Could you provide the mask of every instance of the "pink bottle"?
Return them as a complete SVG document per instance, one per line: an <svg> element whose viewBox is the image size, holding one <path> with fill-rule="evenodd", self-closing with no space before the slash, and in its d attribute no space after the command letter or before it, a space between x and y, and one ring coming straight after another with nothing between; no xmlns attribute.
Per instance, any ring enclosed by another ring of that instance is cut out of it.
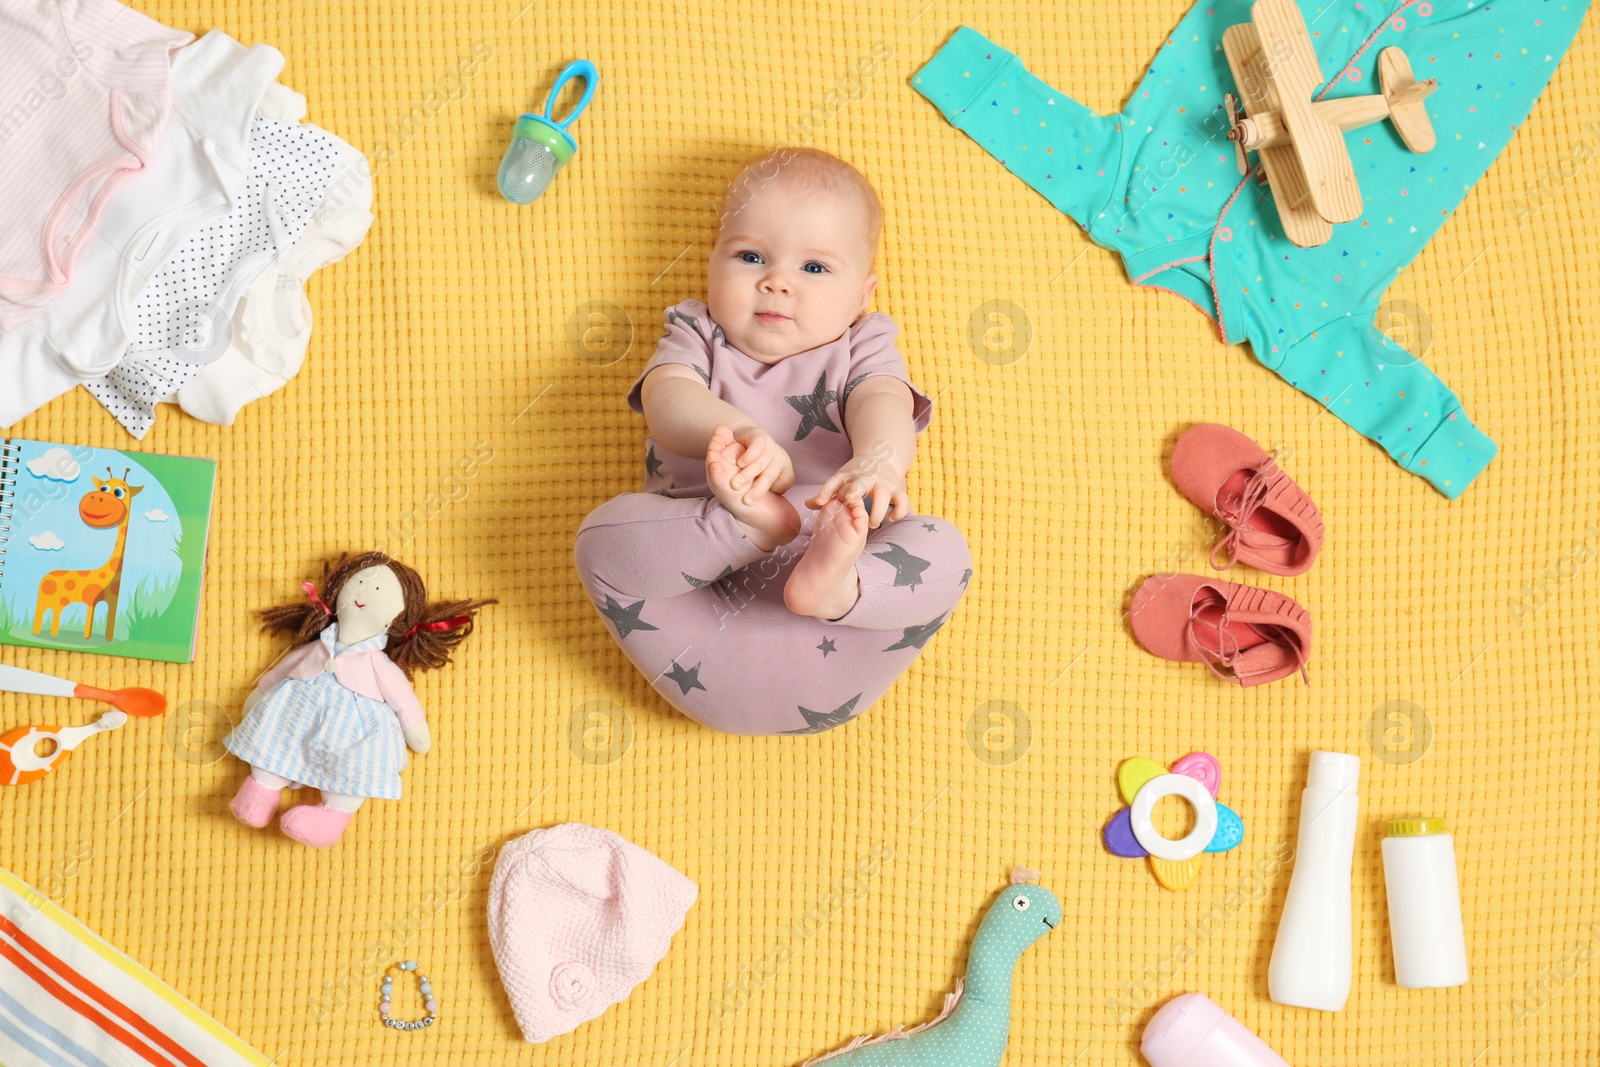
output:
<svg viewBox="0 0 1600 1067"><path fill-rule="evenodd" d="M1177 997L1162 1007L1145 1026L1140 1051L1152 1067L1289 1067L1286 1061L1234 1017L1201 993L1189 993Z"/></svg>

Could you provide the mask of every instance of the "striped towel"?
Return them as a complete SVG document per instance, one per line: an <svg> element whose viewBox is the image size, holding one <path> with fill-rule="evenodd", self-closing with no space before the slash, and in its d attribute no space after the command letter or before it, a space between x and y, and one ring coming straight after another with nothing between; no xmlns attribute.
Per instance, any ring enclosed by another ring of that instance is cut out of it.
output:
<svg viewBox="0 0 1600 1067"><path fill-rule="evenodd" d="M149 1064L158 1067L268 1067L268 1060L187 1000L8 871L0 867L0 1063L8 1067L124 1067Z"/></svg>

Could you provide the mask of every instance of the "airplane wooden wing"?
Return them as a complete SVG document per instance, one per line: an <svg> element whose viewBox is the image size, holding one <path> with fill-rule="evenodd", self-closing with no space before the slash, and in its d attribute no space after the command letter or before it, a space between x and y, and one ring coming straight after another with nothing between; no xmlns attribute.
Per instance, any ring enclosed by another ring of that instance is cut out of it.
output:
<svg viewBox="0 0 1600 1067"><path fill-rule="evenodd" d="M1332 236L1332 224L1317 212L1310 198L1307 180L1293 144L1260 148L1259 156L1266 173L1286 236L1299 247L1314 247L1327 242ZM1264 115L1279 111L1279 103L1268 69L1270 58L1263 51L1257 30L1251 23L1240 23L1228 28L1223 35L1223 48L1248 115ZM1313 52L1310 60L1316 65Z"/></svg>
<svg viewBox="0 0 1600 1067"><path fill-rule="evenodd" d="M1416 80L1408 59L1397 46L1381 52L1377 71L1382 93L1312 101L1311 94L1323 77L1307 27L1294 0L1255 0L1251 21L1226 28L1222 45L1246 114L1240 117L1233 94L1224 94L1229 140L1234 142L1241 173L1248 173L1248 152L1259 151L1262 173L1272 189L1285 236L1301 247L1314 247L1332 238L1332 224L1353 221L1364 212L1364 203L1343 133L1389 117L1404 144L1413 152L1428 152L1437 141L1424 100L1437 89L1437 79Z"/></svg>
<svg viewBox="0 0 1600 1067"><path fill-rule="evenodd" d="M1310 96L1323 79L1305 22L1293 0L1257 0L1252 10L1252 20L1261 44L1261 61L1268 65L1278 98L1279 112L1298 151L1299 161L1312 205L1321 217L1331 223L1355 221L1363 212L1364 206L1342 130L1318 114ZM1280 189L1280 205L1286 191Z"/></svg>

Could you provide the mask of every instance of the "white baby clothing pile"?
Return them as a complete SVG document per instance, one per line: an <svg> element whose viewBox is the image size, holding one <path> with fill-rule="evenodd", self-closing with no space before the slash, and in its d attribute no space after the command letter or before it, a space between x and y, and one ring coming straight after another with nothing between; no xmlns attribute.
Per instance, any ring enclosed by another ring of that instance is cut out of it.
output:
<svg viewBox="0 0 1600 1067"><path fill-rule="evenodd" d="M284 66L283 54L266 44L247 48L216 29L196 41L112 0L0 0L0 187L9 191L0 205L0 428L81 383L137 438L149 431L158 403L173 402L205 421L229 424L243 406L280 388L300 369L312 320L302 285L311 273L357 247L372 223L370 171L361 152L305 120L305 99L276 81Z"/></svg>
<svg viewBox="0 0 1600 1067"><path fill-rule="evenodd" d="M169 73L171 53L194 38L139 17L117 26L105 6L67 0L51 3L5 0L0 5L0 165L5 193L0 205L0 327L20 324L63 291L82 244L79 240L129 177L141 169L160 143L173 112Z"/></svg>

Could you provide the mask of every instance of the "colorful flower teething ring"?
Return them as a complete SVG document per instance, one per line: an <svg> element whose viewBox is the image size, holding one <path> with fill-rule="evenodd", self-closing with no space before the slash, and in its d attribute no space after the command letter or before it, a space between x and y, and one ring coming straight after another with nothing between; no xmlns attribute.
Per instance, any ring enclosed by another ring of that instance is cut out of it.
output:
<svg viewBox="0 0 1600 1067"><path fill-rule="evenodd" d="M1137 757L1125 761L1118 770L1118 787L1129 807L1119 810L1103 830L1105 844L1113 854L1127 858L1149 857L1154 875L1162 885L1175 890L1187 888L1198 876L1202 853L1229 851L1243 841L1243 821L1231 809L1215 800L1220 784L1220 767L1215 758L1205 753L1194 753L1175 762L1170 770L1149 758ZM1167 839L1155 829L1152 815L1157 801L1172 794L1188 801L1195 811L1195 828L1182 840Z"/></svg>
<svg viewBox="0 0 1600 1067"><path fill-rule="evenodd" d="M1149 854L1171 862L1178 863L1199 855L1211 841L1218 827L1217 805L1214 799L1201 783L1183 775L1167 773L1152 779L1140 788L1130 807L1130 820L1133 833L1139 843ZM1183 839L1174 841L1162 835L1154 826L1153 813L1156 803L1166 796L1178 796L1189 801L1195 812L1195 828Z"/></svg>

